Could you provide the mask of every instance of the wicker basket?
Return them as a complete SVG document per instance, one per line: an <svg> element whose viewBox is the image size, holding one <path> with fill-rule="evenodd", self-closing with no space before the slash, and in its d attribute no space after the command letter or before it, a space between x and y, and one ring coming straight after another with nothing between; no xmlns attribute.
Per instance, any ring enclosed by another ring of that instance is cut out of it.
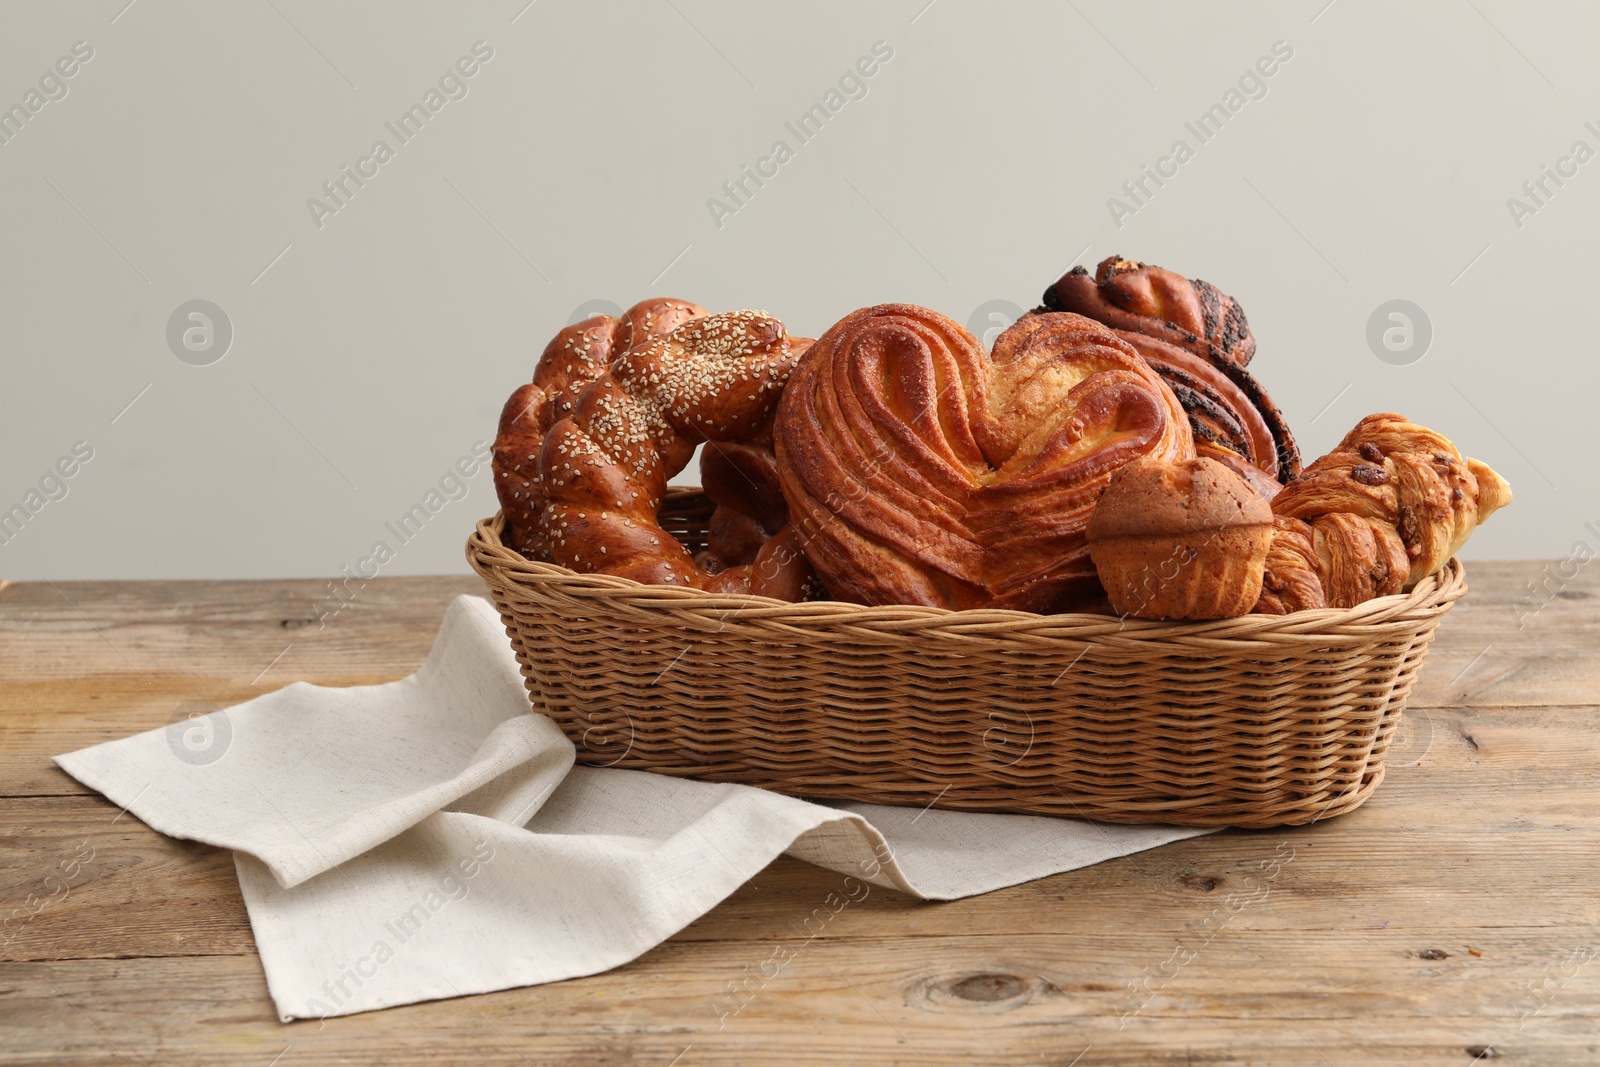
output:
<svg viewBox="0 0 1600 1067"><path fill-rule="evenodd" d="M632 582L527 560L501 543L502 517L481 521L467 545L468 560L486 581L509 634L534 706L560 724L587 763L764 787L792 795L923 807L1080 817L1112 822L1255 827L1302 824L1351 811L1383 780L1382 758L1442 615L1467 589L1459 560L1405 594L1380 598L1356 607L1195 623L1137 621L1100 616L777 601ZM695 490L673 489L663 508L663 525L693 549L703 546L711 505Z"/></svg>

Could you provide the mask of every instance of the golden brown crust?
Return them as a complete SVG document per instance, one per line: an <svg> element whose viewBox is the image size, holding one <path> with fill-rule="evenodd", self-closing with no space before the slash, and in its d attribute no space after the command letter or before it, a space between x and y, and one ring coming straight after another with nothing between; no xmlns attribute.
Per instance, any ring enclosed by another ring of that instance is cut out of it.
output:
<svg viewBox="0 0 1600 1067"><path fill-rule="evenodd" d="M535 529L546 498L537 460L545 436L557 419L572 411L581 393L617 358L636 345L667 334L684 323L707 314L705 309L689 302L670 298L651 298L635 305L618 318L597 315L562 329L549 341L536 365L532 381L514 391L502 410L492 457L496 489L506 521L504 540L530 559L549 559L547 550Z"/></svg>
<svg viewBox="0 0 1600 1067"><path fill-rule="evenodd" d="M1201 457L1175 460L1142 459L1130 463L1114 474L1091 515L1088 527L1090 552L1115 613L1142 618L1212 619L1246 615L1260 598L1267 553L1272 539L1273 517L1269 504L1238 474L1215 460Z"/></svg>
<svg viewBox="0 0 1600 1067"><path fill-rule="evenodd" d="M668 480L685 467L699 441L736 442L757 439L766 431L786 380L810 342L788 336L781 322L760 312L744 311L699 318L625 353L582 393L570 414L555 422L544 439L539 460L546 500L535 525L552 561L580 572L601 572L645 582L798 599L810 570L789 536L769 538L750 563L707 573L656 520Z"/></svg>
<svg viewBox="0 0 1600 1067"><path fill-rule="evenodd" d="M1284 486L1274 475L1262 470L1237 453L1214 443L1196 438L1196 455L1218 461L1246 481L1264 500L1271 501Z"/></svg>
<svg viewBox="0 0 1600 1067"><path fill-rule="evenodd" d="M1403 591L1444 566L1481 522L1510 500L1510 486L1486 464L1463 458L1448 437L1391 413L1378 413L1362 419L1331 452L1316 460L1273 499L1273 510L1280 518L1269 559L1269 576L1258 611L1276 613L1314 605L1308 591L1316 583L1330 607L1351 607L1373 598Z"/></svg>
<svg viewBox="0 0 1600 1067"><path fill-rule="evenodd" d="M1315 546L1315 534L1310 524L1298 519L1282 516L1274 516L1273 532L1265 562L1262 593L1253 610L1262 613L1280 615L1302 610L1324 608L1328 606L1320 576L1319 559Z"/></svg>
<svg viewBox="0 0 1600 1067"><path fill-rule="evenodd" d="M1130 463L1113 475L1091 514L1087 530L1090 543L1121 537L1175 535L1210 532L1226 527L1244 525L1271 525L1273 514L1270 505L1245 480L1224 465L1210 458L1196 457L1188 460L1170 461L1142 458Z"/></svg>
<svg viewBox="0 0 1600 1067"><path fill-rule="evenodd" d="M1113 256L1102 261L1092 277L1083 267L1073 267L1046 291L1040 309L1079 313L1111 327L1157 369L1187 411L1197 443L1231 451L1281 482L1299 472L1299 452L1283 415L1259 383L1245 369L1257 346L1239 303L1206 282L1188 279L1170 270Z"/></svg>
<svg viewBox="0 0 1600 1067"><path fill-rule="evenodd" d="M695 557L701 567L715 574L728 567L752 563L763 544L789 523L787 507L779 485L770 425L756 438L748 442L707 442L700 455L701 486L708 499L716 505L710 519L707 548Z"/></svg>
<svg viewBox="0 0 1600 1067"><path fill-rule="evenodd" d="M1257 346L1242 307L1231 297L1203 280L1189 278L1168 269L1112 255L1101 261L1092 279L1092 297L1083 283L1091 282L1087 270L1076 266L1045 295L1049 305L1052 294L1064 304L1084 302L1093 310L1080 311L1111 327L1157 337L1206 358L1214 354L1239 367L1247 366ZM1078 311L1076 307L1062 306L1060 310Z"/></svg>
<svg viewBox="0 0 1600 1067"><path fill-rule="evenodd" d="M1478 489L1478 505L1477 522L1480 523L1493 513L1511 502L1512 495L1509 483L1485 463L1467 456L1466 461L1469 472L1473 477Z"/></svg>
<svg viewBox="0 0 1600 1067"><path fill-rule="evenodd" d="M1091 543L1091 552L1114 615L1147 619L1183 619L1196 620L1232 618L1248 614L1260 599L1265 558L1273 535L1269 523L1178 535L1148 535Z"/></svg>
<svg viewBox="0 0 1600 1067"><path fill-rule="evenodd" d="M506 520L503 540L528 558L543 558L542 548L533 537L537 514L542 506L543 494L538 484L538 454L547 426L540 426L540 411L546 409L546 391L531 382L513 392L502 409L491 459L496 491Z"/></svg>
<svg viewBox="0 0 1600 1067"><path fill-rule="evenodd" d="M1399 592L1405 583L1409 563L1405 550L1393 525L1349 512L1333 512L1311 520L1317 569L1328 606L1338 608L1353 607L1370 599Z"/></svg>
<svg viewBox="0 0 1600 1067"><path fill-rule="evenodd" d="M1463 546L1475 527L1510 499L1509 485L1486 465L1464 458L1446 436L1392 413L1377 413L1363 418L1332 451L1314 462L1273 500L1275 513L1310 520L1330 513L1349 512L1395 529L1409 560L1403 589L1439 569Z"/></svg>
<svg viewBox="0 0 1600 1067"><path fill-rule="evenodd" d="M1375 463L1356 452L1334 451L1318 459L1274 498L1274 511L1280 514L1309 519L1328 512L1345 511L1392 523L1396 520L1399 504L1393 463L1381 460Z"/></svg>
<svg viewBox="0 0 1600 1067"><path fill-rule="evenodd" d="M965 328L938 313L914 305L890 304L857 310L825 332L797 371L781 402L775 433L780 479L805 551L834 597L865 604L923 604L952 608L999 607L1046 612L1077 610L1100 598L1084 532L1093 503L1115 470L1140 456L1192 457L1193 442L1183 410L1149 365L1111 331L1079 315L1028 315L998 337L991 356Z"/></svg>

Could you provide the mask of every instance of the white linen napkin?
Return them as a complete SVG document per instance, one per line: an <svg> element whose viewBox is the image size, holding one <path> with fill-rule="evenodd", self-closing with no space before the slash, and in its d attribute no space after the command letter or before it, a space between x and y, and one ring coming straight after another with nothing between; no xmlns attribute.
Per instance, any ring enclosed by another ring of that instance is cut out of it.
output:
<svg viewBox="0 0 1600 1067"><path fill-rule="evenodd" d="M700 917L784 852L846 876L802 925L809 933L878 887L937 901L973 895L1205 833L1195 828L1105 825L1073 820L805 801L750 787L704 783L633 771L574 766L575 748L548 717L532 713L498 613L481 598L461 596L451 605L427 662L409 678L375 687L327 688L300 683L209 715L56 757L63 770L164 833L231 849L271 994L283 1020L325 1017L599 973L634 959Z"/></svg>

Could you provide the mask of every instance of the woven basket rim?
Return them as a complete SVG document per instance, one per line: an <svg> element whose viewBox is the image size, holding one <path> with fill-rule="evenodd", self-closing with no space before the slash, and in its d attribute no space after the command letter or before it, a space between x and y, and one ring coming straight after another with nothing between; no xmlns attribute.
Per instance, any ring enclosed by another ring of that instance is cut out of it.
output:
<svg viewBox="0 0 1600 1067"><path fill-rule="evenodd" d="M1370 637L1373 628L1387 624L1409 628L1420 618L1440 612L1466 592L1464 567L1457 556L1405 593L1375 598L1351 608L1308 609L1285 615L1256 614L1206 621L1144 620L1094 613L1041 614L1007 609L954 609L914 605L868 606L833 600L795 603L750 594L709 592L704 590L643 583L612 575L578 572L555 564L533 561L503 544L504 514L500 511L478 522L466 545L470 562L479 558L498 569L518 573L540 584L553 583L582 594L629 602L629 606L738 614L741 619L805 625L827 622L877 631L889 626L900 634L927 628L973 637L1014 635L1017 631L1052 631L1077 639L1108 637L1229 642L1321 637L1360 629ZM673 498L699 494L699 488L675 486L668 489Z"/></svg>

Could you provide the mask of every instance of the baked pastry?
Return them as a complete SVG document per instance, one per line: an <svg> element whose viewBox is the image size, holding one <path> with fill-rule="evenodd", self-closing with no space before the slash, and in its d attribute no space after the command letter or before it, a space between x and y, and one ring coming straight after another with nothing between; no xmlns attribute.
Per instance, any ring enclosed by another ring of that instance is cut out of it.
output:
<svg viewBox="0 0 1600 1067"><path fill-rule="evenodd" d="M1028 314L996 339L992 356L963 326L929 309L903 304L885 304L852 312L820 336L787 387L774 425L778 472L803 548L834 598L865 604L915 604L953 608L1008 608L1049 613L1083 609L1101 595L1084 534L1090 511L1114 471L1140 456L1182 460L1195 454L1188 420L1170 389L1132 347L1105 327L1075 314Z"/></svg>
<svg viewBox="0 0 1600 1067"><path fill-rule="evenodd" d="M506 522L503 541L530 559L548 560L548 553L537 533L537 519L545 504L544 484L538 470L538 455L546 434L559 417L573 410L581 391L603 374L612 361L637 345L671 332L685 322L709 314L703 307L678 299L656 298L640 302L618 318L597 315L562 329L546 346L537 364L532 381L513 392L502 410L492 458L496 490Z"/></svg>
<svg viewBox="0 0 1600 1067"><path fill-rule="evenodd" d="M1225 465L1208 457L1174 460L1138 459L1114 473L1090 516L1087 532L1090 553L1115 613L1139 618L1214 619L1247 615L1260 597L1265 564L1273 533L1273 512L1266 500L1246 480Z"/></svg>
<svg viewBox="0 0 1600 1067"><path fill-rule="evenodd" d="M1239 368L1247 366L1256 352L1256 342L1242 307L1231 297L1203 280L1187 278L1173 271L1112 255L1099 263L1092 281L1085 267L1074 267L1046 291L1045 304L1053 310L1077 310L1073 308L1054 308L1055 304L1082 304L1087 310L1079 312L1117 330L1154 338L1208 359L1215 356Z"/></svg>
<svg viewBox="0 0 1600 1067"><path fill-rule="evenodd" d="M1401 592L1406 583L1409 562L1404 544L1394 526L1381 520L1348 512L1334 512L1307 520L1277 516L1260 602L1252 609L1260 613L1281 614L1320 607L1352 607L1373 598Z"/></svg>
<svg viewBox="0 0 1600 1067"><path fill-rule="evenodd" d="M1188 412L1198 453L1227 464L1268 497L1300 470L1299 452L1283 415L1258 382L1245 369L1257 347L1241 305L1211 285L1162 268L1114 256L1101 261L1092 277L1084 267L1073 267L1045 291L1040 311L1064 311L1085 315L1112 328L1154 366Z"/></svg>
<svg viewBox="0 0 1600 1067"><path fill-rule="evenodd" d="M713 575L728 567L753 563L762 546L788 524L787 506L778 483L770 424L757 438L748 442L707 442L701 453L700 468L702 492L715 506L708 523L707 547L695 555L697 565Z"/></svg>
<svg viewBox="0 0 1600 1067"><path fill-rule="evenodd" d="M1256 611L1278 613L1321 605L1312 590L1313 578L1327 607L1351 607L1373 597L1402 592L1441 568L1461 548L1477 525L1512 499L1509 484L1483 462L1463 457L1447 437L1392 413L1378 413L1362 419L1331 452L1316 460L1272 501L1274 514L1300 523L1280 523L1271 554L1262 600Z"/></svg>
<svg viewBox="0 0 1600 1067"><path fill-rule="evenodd" d="M1269 614L1288 614L1296 611L1328 607L1320 572L1322 568L1316 549L1315 532L1311 525L1299 519L1274 515L1273 529L1264 567L1261 595L1252 611Z"/></svg>
<svg viewBox="0 0 1600 1067"><path fill-rule="evenodd" d="M781 529L761 546L750 563L710 573L697 565L686 548L660 526L657 516L669 479L684 468L700 441L737 442L758 439L767 429L783 387L811 340L788 337L782 323L760 311L741 311L693 319L671 333L630 349L584 390L572 408L548 430L538 456L544 503L533 529L552 562L580 572L599 572L640 581L797 600L803 596L810 571L791 528Z"/></svg>

